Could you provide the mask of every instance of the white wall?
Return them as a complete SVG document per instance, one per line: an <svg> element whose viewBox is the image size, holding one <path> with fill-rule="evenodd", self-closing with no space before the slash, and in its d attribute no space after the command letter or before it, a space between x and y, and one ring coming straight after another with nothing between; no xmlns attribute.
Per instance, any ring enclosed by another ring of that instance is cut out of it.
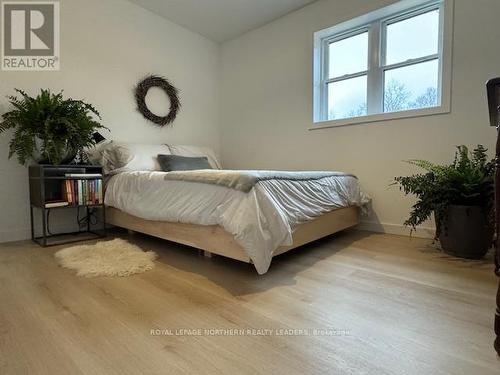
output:
<svg viewBox="0 0 500 375"><path fill-rule="evenodd" d="M5 96L13 94L15 88L25 89L29 94L36 94L40 88L49 88L55 91L64 89L65 95L85 100L95 105L104 117L102 123L111 129L110 138L127 141L159 143L163 142L186 143L210 146L219 151L218 101L220 92L219 61L219 46L213 42L172 23L124 0L61 0L61 70L57 72L0 72L0 114L9 109ZM0 242L21 239L29 237L29 217L27 169L18 165L15 159L7 160L9 136L0 135ZM144 119L135 109L133 86L148 72L163 75L172 81L181 91L182 108L172 128L159 129Z"/></svg>
<svg viewBox="0 0 500 375"><path fill-rule="evenodd" d="M464 144L472 146L481 143L492 150L496 131L489 126L484 82L489 78L500 75L500 58L498 16L500 12L500 0L455 0L452 94L452 112L448 114L309 131L312 123L312 46L314 32L394 2L393 0L321 0L250 33L222 45L223 82L222 87L222 137L223 163L230 168L325 169L348 171L357 175L366 191L373 197L373 214L365 220L365 227L397 233L403 233L401 224L407 217L412 200L403 196L396 187L388 188L394 176L411 173L416 170L400 161L413 158L423 158L438 162L449 162L453 156L455 145Z"/></svg>

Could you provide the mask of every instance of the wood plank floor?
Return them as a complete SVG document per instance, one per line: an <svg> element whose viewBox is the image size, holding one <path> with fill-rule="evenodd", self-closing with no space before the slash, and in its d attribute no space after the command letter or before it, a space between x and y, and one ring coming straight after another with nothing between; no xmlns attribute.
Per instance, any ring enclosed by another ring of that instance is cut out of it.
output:
<svg viewBox="0 0 500 375"><path fill-rule="evenodd" d="M52 257L57 248L40 248L28 242L23 242L0 245L0 374L93 374L288 374L500 374L500 361L492 348L493 334L492 330L496 284L491 261L463 261L443 255L429 245L429 240L370 233L352 230L341 233L276 258L268 274L260 276L248 265L220 257L204 258L189 248L141 235L120 235L148 250L155 250L159 255L157 266L152 271L126 278L77 278L71 271L59 268ZM256 329L253 335L231 335L231 329ZM293 337L280 330L303 330ZM308 329L317 329L325 335L315 335ZM217 335L205 330L220 329Z"/></svg>

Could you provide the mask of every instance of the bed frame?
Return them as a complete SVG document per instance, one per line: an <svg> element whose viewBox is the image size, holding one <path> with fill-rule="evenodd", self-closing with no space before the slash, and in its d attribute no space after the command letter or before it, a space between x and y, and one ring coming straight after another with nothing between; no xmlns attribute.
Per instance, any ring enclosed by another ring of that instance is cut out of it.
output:
<svg viewBox="0 0 500 375"><path fill-rule="evenodd" d="M119 227L190 246L204 251L205 256L216 254L241 261L251 263L251 261L242 248L234 239L232 235L228 233L218 225L209 225L211 226L147 220L133 216L113 207L106 207L106 222ZM305 244L356 225L359 223L359 208L353 206L335 210L325 214L313 220L300 225L293 234L293 245L280 247L275 251L273 257Z"/></svg>

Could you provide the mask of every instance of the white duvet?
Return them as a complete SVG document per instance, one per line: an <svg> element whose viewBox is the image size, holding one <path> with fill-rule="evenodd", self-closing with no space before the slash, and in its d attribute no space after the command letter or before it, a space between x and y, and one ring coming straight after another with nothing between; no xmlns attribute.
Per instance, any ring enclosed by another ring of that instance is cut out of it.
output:
<svg viewBox="0 0 500 375"><path fill-rule="evenodd" d="M222 186L193 182L164 180L165 172L122 172L113 176L108 181L105 198L106 204L143 219L209 225L219 225L234 236L236 241L243 247L259 274L266 273L270 265L274 250L283 245L291 245L293 232L297 225L332 210L353 205L361 206L369 200L361 193L357 178L346 175L329 177L310 181L271 180L258 182L252 190L247 193Z"/></svg>

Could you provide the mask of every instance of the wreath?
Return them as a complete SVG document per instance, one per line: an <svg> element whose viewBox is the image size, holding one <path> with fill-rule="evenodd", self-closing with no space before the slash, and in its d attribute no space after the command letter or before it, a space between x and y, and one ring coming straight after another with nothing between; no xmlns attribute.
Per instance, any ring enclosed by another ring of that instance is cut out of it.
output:
<svg viewBox="0 0 500 375"><path fill-rule="evenodd" d="M135 95L138 111L147 119L160 126L164 126L170 124L174 121L181 106L178 96L178 89L171 85L168 80L160 76L152 75L148 76L138 83L135 89ZM165 116L159 116L150 111L145 101L146 96L150 88L157 87L163 90L169 98L170 102L170 108L169 113Z"/></svg>

